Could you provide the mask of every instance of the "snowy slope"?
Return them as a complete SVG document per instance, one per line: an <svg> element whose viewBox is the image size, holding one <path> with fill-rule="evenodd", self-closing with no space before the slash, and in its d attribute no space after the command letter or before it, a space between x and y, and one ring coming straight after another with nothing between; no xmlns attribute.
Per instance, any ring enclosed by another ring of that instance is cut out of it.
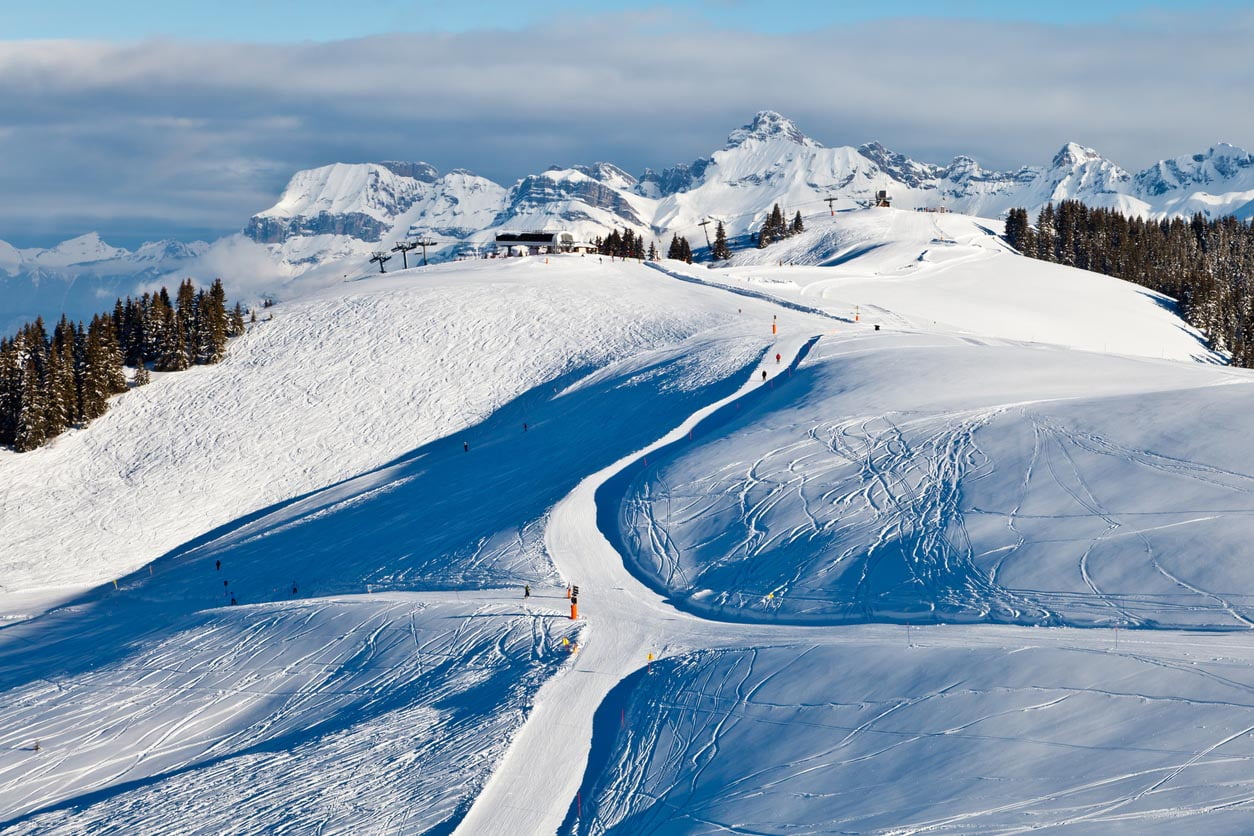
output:
<svg viewBox="0 0 1254 836"><path fill-rule="evenodd" d="M1240 544L1254 536L1254 476L1229 464L1247 444L1240 419L1254 375L1215 367L1146 361L951 338L879 335L824 339L773 396L734 412L671 455L660 454L617 495L622 549L648 580L687 609L719 619L824 623L903 619L1243 628L1254 618L1254 578Z"/></svg>
<svg viewBox="0 0 1254 836"><path fill-rule="evenodd" d="M889 328L935 330L1064 345L1085 350L1175 359L1218 360L1207 349L1200 334L1177 319L1171 299L1120 280L1017 256L1000 241L997 222L960 215L873 209L811 218L806 232L760 250L749 248L735 253L731 270L714 271L718 281L751 288L851 317L860 311L863 321Z"/></svg>
<svg viewBox="0 0 1254 836"><path fill-rule="evenodd" d="M391 832L418 833L459 816L522 718L528 695L564 656L557 640L568 630L539 596L524 610L516 586L506 591L398 594L395 589L480 588L488 582L554 579L540 540L546 509L586 471L646 443L663 423L716 396L762 354L769 338L742 334L742 303L718 292L675 282L645 268L572 258L458 266L345 286L301 305L285 305L232 350L234 363L167 377L119 399L110 417L66 440L84 442L102 436L118 448L84 491L63 482L27 504L23 456L0 459L10 486L4 519L36 530L20 540L29 562L3 567L7 588L34 574L43 583L108 576L160 552L153 537L183 538L187 545L58 609L0 630L10 745L0 763L0 799L16 832L74 832L101 822L144 822L148 832L211 831L268 832L280 822L302 821L328 832L357 832L368 821ZM256 505L259 491L292 491L312 483L321 488L198 537L224 504ZM137 526L110 512L135 492L164 511ZM294 819L282 802L292 780L316 788L316 799ZM58 443L61 470L106 448ZM360 801L361 786L391 775L388 793ZM15 617L36 599L6 594L4 604ZM122 445L130 426L136 438L129 462ZM629 408L643 399L653 405L649 416ZM343 482L335 475L350 466L361 473ZM37 503L54 514L22 514ZM154 427L165 427L166 439L154 444ZM344 353L343 364L318 361Z"/></svg>
<svg viewBox="0 0 1254 836"><path fill-rule="evenodd" d="M593 834L854 833L1012 833L1037 832L1172 834L1188 831L1248 833L1253 784L1251 653L1245 638L1146 635L1091 632L940 628L905 630L850 628L833 640L677 656L624 680L599 711L588 778L581 789L581 817L572 809L563 833Z"/></svg>
<svg viewBox="0 0 1254 836"><path fill-rule="evenodd" d="M323 295L273 308L274 320L259 322L233 346L225 363L156 378L150 386L126 394L85 432L72 432L29 454L0 453L6 478L5 504L16 512L0 517L0 538L11 545L0 562L0 587L9 591L67 583L100 582L132 570L188 540L239 517L385 465L396 458L479 423L510 401L559 376L631 353L677 343L734 315L733 300L713 307L687 304L694 291L645 269L576 258L452 264L437 273L414 271L339 286ZM631 292L641 281L652 291Z"/></svg>
<svg viewBox="0 0 1254 836"><path fill-rule="evenodd" d="M0 567L0 729L0 828L25 833L278 831L512 834L566 832L829 832L835 828L1006 830L1040 823L1085 831L1181 823L1210 830L1248 830L1246 637L1150 630L1163 623L1244 629L1251 577L1239 556L1251 492L1241 420L1249 375L1217 365L1163 303L1135 287L1024 260L1004 250L975 220L890 212L844 213L845 231L813 229L805 252L829 267L778 267L781 255L726 270L614 263L579 257L460 263L341 283L271 309L220 365L167 376L119 398L106 417L33 453L0 455L0 534L10 546ZM781 625L811 616L828 621L953 618L1141 626L1130 650L1106 630L1062 630L977 624L929 628L912 649L900 625ZM1107 350L1078 351L1073 310L1091 307L1110 322ZM563 583L581 584L580 621L568 622ZM672 557L683 573L656 572L650 554ZM714 597L731 589L745 598L713 610ZM1049 282L1064 283L1067 303L1049 301ZM723 547L741 533L748 550Z"/></svg>
<svg viewBox="0 0 1254 836"><path fill-rule="evenodd" d="M287 604L207 609L182 615L137 651L109 658L98 635L56 645L41 658L41 676L8 669L0 726L0 829L7 833L79 833L105 829L153 834L274 832L275 827L327 833L426 833L455 817L468 804L526 711L528 693L568 658L559 645L568 623L498 602L374 595L343 599L309 599ZM69 676L62 666L80 667L83 657L96 658L89 670ZM106 617L99 607L76 623Z"/></svg>

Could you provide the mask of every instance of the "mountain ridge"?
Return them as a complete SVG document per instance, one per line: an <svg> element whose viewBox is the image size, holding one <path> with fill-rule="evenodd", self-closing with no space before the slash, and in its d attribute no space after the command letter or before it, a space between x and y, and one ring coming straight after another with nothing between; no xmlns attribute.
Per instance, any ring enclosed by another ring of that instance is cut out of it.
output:
<svg viewBox="0 0 1254 836"><path fill-rule="evenodd" d="M497 232L559 227L586 241L623 227L663 247L671 235L682 235L698 246L704 239L701 221L722 221L732 239L751 235L777 202L787 214L818 215L867 205L879 190L887 191L896 208L939 209L994 218L1019 205L1034 213L1046 203L1071 199L1147 218L1235 215L1254 218L1254 154L1220 141L1201 153L1164 159L1134 174L1079 142L1066 142L1048 163L1007 170L986 169L972 156L958 155L945 165L918 161L879 142L828 147L805 134L792 119L766 109L729 134L723 147L695 160L635 176L610 161L551 167L504 186L461 167L442 173L428 162L395 160L365 163L334 163L295 172L274 205L252 215L237 234L212 243L150 242L132 251L110 246L93 232L48 248L17 248L0 241L0 279L8 288L60 278L71 289L79 278L98 285L95 295L133 290L137 281L186 272L205 278L263 271L285 281L315 269L367 258L370 253L419 236L437 241L428 254L437 261L490 248ZM9 295L28 299L15 307L30 314L36 292L23 290Z"/></svg>
<svg viewBox="0 0 1254 836"><path fill-rule="evenodd" d="M866 205L878 190L887 191L900 208L943 208L994 217L1017 205L1035 211L1048 202L1073 199L1146 217L1166 217L1200 211L1209 216L1237 210L1254 200L1254 155L1220 142L1201 154L1165 160L1133 175L1092 148L1067 141L1047 164L1002 171L983 168L972 156L959 155L946 165L917 161L875 140L859 146L827 147L804 133L792 119L766 109L729 134L723 148L692 161L634 176L610 162L553 167L524 177L507 187L479 177L480 187L491 190L495 211L491 221L450 223L409 211L404 164L421 168L424 183L447 204L460 205L463 196L427 163L388 164L397 181L335 192L330 202L352 206L339 214L293 213L291 195L315 169L296 173L277 205L254 216L244 233L262 244L281 244L291 236L344 235L369 243L389 243L419 230L462 229L463 233L443 242L446 255L490 243L495 231L558 225L588 239L622 225L650 238L698 234L697 223L709 217L724 221L731 235L750 233L777 201L790 212L820 213L831 196L837 209ZM267 231L276 213L292 218L283 240ZM373 166L376 178L384 163L355 165L359 177ZM1219 194L1180 193L1191 186L1207 187ZM403 230L394 221L408 213ZM388 193L403 195L389 202ZM382 228L391 217L392 230Z"/></svg>

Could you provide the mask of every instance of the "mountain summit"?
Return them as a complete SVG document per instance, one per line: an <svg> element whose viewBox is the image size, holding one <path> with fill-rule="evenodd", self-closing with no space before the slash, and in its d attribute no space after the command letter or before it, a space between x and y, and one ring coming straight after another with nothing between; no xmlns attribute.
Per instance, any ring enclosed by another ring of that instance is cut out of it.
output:
<svg viewBox="0 0 1254 836"><path fill-rule="evenodd" d="M781 140L808 147L820 148L821 144L802 133L793 121L774 111L766 110L757 113L752 122L731 132L724 150L731 150L753 140L766 141Z"/></svg>

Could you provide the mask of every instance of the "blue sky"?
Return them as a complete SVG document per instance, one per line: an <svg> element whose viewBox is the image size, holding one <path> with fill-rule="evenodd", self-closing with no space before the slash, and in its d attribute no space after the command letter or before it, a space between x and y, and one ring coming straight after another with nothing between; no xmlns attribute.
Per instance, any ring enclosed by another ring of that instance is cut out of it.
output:
<svg viewBox="0 0 1254 836"><path fill-rule="evenodd" d="M634 174L689 162L721 148L728 133L765 109L780 111L825 146L855 145L874 140L918 160L942 165L962 153L995 170L1048 162L1066 141L1079 141L1133 172L1163 158L1200 152L1219 140L1254 148L1254 111L1244 106L1254 88L1254 11L1238 3L1132 2L901 2L882 4L701 0L650 6L613 2L409 2L405 0L201 0L197 2L0 0L0 228L0 242L42 247L93 230L121 247L161 238L210 239L242 229L251 215L272 205L295 170L334 163L421 159L444 171L464 167L504 185L553 165L610 161Z"/></svg>
<svg viewBox="0 0 1254 836"><path fill-rule="evenodd" d="M473 2L415 2L411 0L303 0L224 0L158 3L147 0L40 0L36 2L6 2L0 10L0 39L43 39L56 38L130 40L159 37L275 43L335 40L398 32L462 32L493 28L516 29L570 16L593 17L605 14L641 13L664 9L700 21L745 31L781 34L893 17L924 17L1078 25L1111 21L1134 25L1145 16L1174 11L1206 14L1246 8L1247 4L1222 0L1204 3L1170 0L1149 4L1136 0L1050 0L1032 3L986 0L900 0L878 3L801 0L767 3L733 0L684 0L665 4L633 3L610 0L506 2L502 0L477 0Z"/></svg>

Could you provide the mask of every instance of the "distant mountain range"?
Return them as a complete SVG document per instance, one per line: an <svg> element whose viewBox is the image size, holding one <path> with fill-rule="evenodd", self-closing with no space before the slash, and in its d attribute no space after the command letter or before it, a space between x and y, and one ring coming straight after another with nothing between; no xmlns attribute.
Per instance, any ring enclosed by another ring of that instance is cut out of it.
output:
<svg viewBox="0 0 1254 836"><path fill-rule="evenodd" d="M1074 199L1144 217L1254 215L1254 154L1220 143L1199 154L1164 160L1133 175L1091 149L1068 142L1046 166L1025 166L1013 171L987 171L969 156L959 156L944 166L918 162L876 143L826 148L777 112L762 111L748 124L731 132L723 149L684 165L634 176L609 162L558 168L524 177L509 188L461 169L442 174L424 162L338 163L295 173L276 204L249 219L241 235L265 249L245 261L253 273L259 256L284 280L349 259L354 266L373 250L390 248L396 241L422 235L439 242L432 252L439 259L489 245L497 231L563 228L586 240L624 226L664 246L672 234L686 235L695 247L703 243L702 219L722 220L733 238L753 232L776 202L789 214L813 215L865 205L879 189L888 192L896 208L941 208L995 219L1011 207L1024 206L1033 212L1047 202ZM149 243L132 252L111 247L92 234L46 249L19 250L0 241L0 283L9 292L0 319L61 293L66 299L108 294L142 280L175 273L229 272L237 259L207 258L217 249L242 246L238 236L211 244Z"/></svg>

